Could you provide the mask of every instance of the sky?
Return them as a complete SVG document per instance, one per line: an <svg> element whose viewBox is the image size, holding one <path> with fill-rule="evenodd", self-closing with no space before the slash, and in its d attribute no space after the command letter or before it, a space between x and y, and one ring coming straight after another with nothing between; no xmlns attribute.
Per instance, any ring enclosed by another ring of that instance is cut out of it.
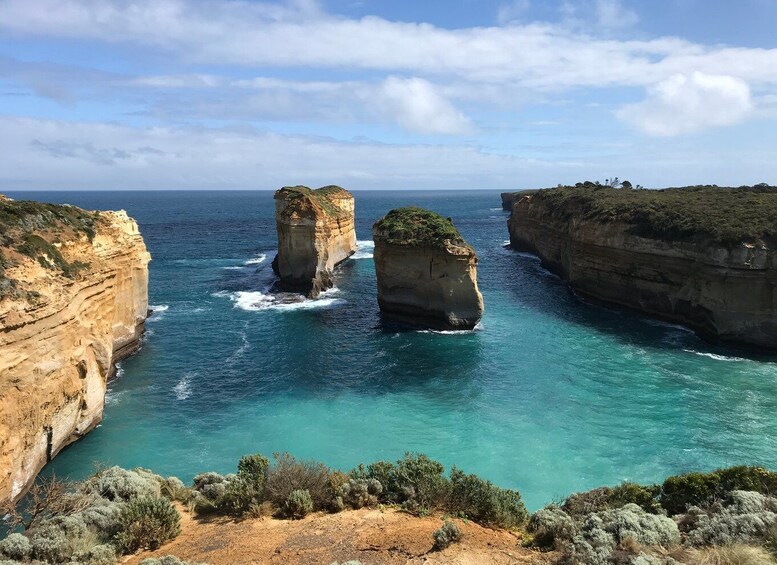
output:
<svg viewBox="0 0 777 565"><path fill-rule="evenodd" d="M285 185L341 185L351 189L478 189L513 190L619 177L647 187L705 184L736 185L777 181L777 0L0 0L0 190L199 189L275 189Z"/></svg>

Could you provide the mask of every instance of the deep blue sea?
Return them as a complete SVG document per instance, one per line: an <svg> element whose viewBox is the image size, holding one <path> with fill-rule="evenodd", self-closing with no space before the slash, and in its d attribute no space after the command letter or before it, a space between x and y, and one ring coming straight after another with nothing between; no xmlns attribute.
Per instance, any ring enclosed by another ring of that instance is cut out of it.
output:
<svg viewBox="0 0 777 565"><path fill-rule="evenodd" d="M357 235L361 249L336 272L336 290L318 301L279 306L267 292L276 241L272 192L158 192L90 192L8 193L13 197L73 204L92 209L125 209L138 221L151 255L150 303L154 305L141 352L121 365L119 377L110 384L103 423L86 437L60 453L47 471L80 479L91 472L95 463L145 467L188 480L200 470L232 471L243 453L285 451L347 470L360 462L398 458L407 450L420 452L520 491L532 510L573 491L629 480L650 483L672 473L744 463L777 467L777 360L709 345L682 328L581 302L533 257L506 249L506 216L496 192L356 192ZM480 256L478 275L486 309L480 330L456 334L410 331L382 324L378 311L370 226L389 209L404 205L424 206L451 218Z"/></svg>

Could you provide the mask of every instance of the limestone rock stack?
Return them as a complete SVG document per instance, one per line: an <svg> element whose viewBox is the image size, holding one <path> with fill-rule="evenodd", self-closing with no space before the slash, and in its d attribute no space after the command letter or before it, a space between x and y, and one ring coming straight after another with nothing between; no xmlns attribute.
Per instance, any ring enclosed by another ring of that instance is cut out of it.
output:
<svg viewBox="0 0 777 565"><path fill-rule="evenodd" d="M89 212L71 207L0 199L0 501L16 498L21 494L43 466L65 446L88 432L102 420L107 380L115 369L115 363L138 349L148 307L148 265L150 258L136 223L123 212Z"/></svg>
<svg viewBox="0 0 777 565"><path fill-rule="evenodd" d="M282 188L275 193L276 223L278 238L278 253L273 262L273 268L280 278L281 289L303 293L313 299L323 291L333 286L333 271L335 266L356 252L356 238L354 220L354 196L339 186L327 186L315 190L302 186Z"/></svg>
<svg viewBox="0 0 777 565"><path fill-rule="evenodd" d="M379 307L384 315L402 321L443 330L460 330L471 329L480 321L483 311L483 300L477 284L477 255L471 246L466 243L450 219L420 208L410 207L392 210L372 227L375 244L374 257L377 279Z"/></svg>

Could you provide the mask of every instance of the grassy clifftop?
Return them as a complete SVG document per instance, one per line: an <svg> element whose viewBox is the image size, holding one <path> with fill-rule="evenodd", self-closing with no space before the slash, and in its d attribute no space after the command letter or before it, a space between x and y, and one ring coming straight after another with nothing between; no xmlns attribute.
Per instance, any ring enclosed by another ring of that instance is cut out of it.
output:
<svg viewBox="0 0 777 565"><path fill-rule="evenodd" d="M604 222L622 222L630 225L636 235L670 241L690 241L698 239L713 239L726 245L760 241L777 243L777 187L763 185L728 188L713 186L696 186L658 190L640 190L618 189L587 183L538 191L532 198L533 202L545 203L554 217L567 221L577 217Z"/></svg>
<svg viewBox="0 0 777 565"><path fill-rule="evenodd" d="M376 238L395 245L432 246L442 246L447 241L456 244L466 243L450 218L446 218L434 212L418 207L404 207L392 210L384 217L375 223L373 231Z"/></svg>
<svg viewBox="0 0 777 565"><path fill-rule="evenodd" d="M312 189L306 186L285 187L275 192L275 198L284 200L289 203L285 210L285 214L290 215L296 213L304 214L313 212L312 206L320 208L328 215L337 218L346 216L348 213L335 203L337 200L353 198L352 194L343 188L335 185L330 185L316 189Z"/></svg>

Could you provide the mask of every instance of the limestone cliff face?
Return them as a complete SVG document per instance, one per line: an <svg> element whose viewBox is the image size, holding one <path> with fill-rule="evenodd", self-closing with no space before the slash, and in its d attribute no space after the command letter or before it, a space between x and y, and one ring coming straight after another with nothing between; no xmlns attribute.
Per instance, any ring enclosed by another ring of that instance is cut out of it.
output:
<svg viewBox="0 0 777 565"><path fill-rule="evenodd" d="M278 253L273 263L273 268L280 278L280 289L300 292L314 299L320 292L333 286L332 274L335 266L356 252L356 238L354 222L354 199L351 193L340 187L330 186L314 190L299 186L280 189L275 193L276 223L278 238Z"/></svg>
<svg viewBox="0 0 777 565"><path fill-rule="evenodd" d="M706 338L768 348L777 348L777 253L765 243L724 244L707 235L680 241L638 235L632 224L617 220L587 219L585 210L565 209L566 217L562 218L544 198L527 196L516 200L508 225L512 247L538 254L546 267L562 277L580 294L603 301L635 309L657 317L689 326Z"/></svg>
<svg viewBox="0 0 777 565"><path fill-rule="evenodd" d="M515 192L502 192L501 195L502 205L502 209L506 211L511 211L513 205Z"/></svg>
<svg viewBox="0 0 777 565"><path fill-rule="evenodd" d="M63 447L87 433L101 421L107 382L117 362L137 350L148 308L148 263L150 258L136 224L125 212L87 212L71 207L9 201L3 198L0 212L16 209L19 222L0 223L2 231L0 294L0 501L18 497L39 472Z"/></svg>
<svg viewBox="0 0 777 565"><path fill-rule="evenodd" d="M392 211L373 227L373 237L375 244L374 257L377 279L379 306L383 314L402 321L442 330L470 330L480 321L483 311L483 299L477 285L477 254L461 237L450 221L428 211L415 208L405 208ZM441 227L442 232L434 231Z"/></svg>

